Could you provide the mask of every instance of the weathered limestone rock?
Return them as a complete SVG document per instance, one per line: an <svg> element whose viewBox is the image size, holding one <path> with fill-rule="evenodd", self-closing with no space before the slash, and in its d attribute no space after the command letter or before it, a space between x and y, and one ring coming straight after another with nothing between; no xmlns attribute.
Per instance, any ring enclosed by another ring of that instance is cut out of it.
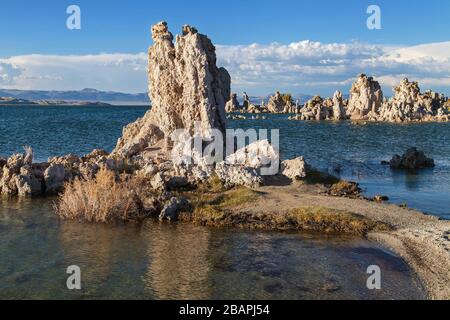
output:
<svg viewBox="0 0 450 320"><path fill-rule="evenodd" d="M282 162L281 163L280 170L281 168L281 174L287 177L292 180L300 180L306 177L307 169L307 165L303 157L299 157L291 160L286 160Z"/></svg>
<svg viewBox="0 0 450 320"><path fill-rule="evenodd" d="M428 91L423 94L421 94L419 86L417 82L411 82L406 78L401 81L400 85L393 88L394 96L388 101L384 102L377 118L378 121L400 122L421 121L450 121L450 112L445 106L445 97L441 94L432 91Z"/></svg>
<svg viewBox="0 0 450 320"><path fill-rule="evenodd" d="M279 161L279 153L274 147L268 140L259 140L244 147L238 150L234 153L226 157L226 163L233 165L242 165L245 167L254 169L258 170L269 165L273 165L278 167Z"/></svg>
<svg viewBox="0 0 450 320"><path fill-rule="evenodd" d="M242 110L245 112L247 112L250 104L250 99L246 92L243 92L243 101Z"/></svg>
<svg viewBox="0 0 450 320"><path fill-rule="evenodd" d="M417 82L410 82L406 78L401 81L400 85L393 88L394 96L388 100L383 98L383 94L378 83L371 78L364 75L360 75L356 82L352 85L350 101L345 100L340 92L336 91L332 99L323 99L317 96L307 102L303 108L299 110L299 115L291 117L288 119L299 120L345 120L349 118L353 120L400 122L450 121L450 111L448 100L444 95L431 91L427 91L422 94Z"/></svg>
<svg viewBox="0 0 450 320"><path fill-rule="evenodd" d="M372 78L365 75L366 74L361 74L355 82L354 82L350 91L350 97L347 110L348 116L353 120L370 120L376 117L381 107L383 100L383 94L379 83Z"/></svg>
<svg viewBox="0 0 450 320"><path fill-rule="evenodd" d="M43 192L43 183L40 179L35 176L31 167L27 167L23 166L20 171L20 175L17 175L14 177L18 195L21 196L32 196L41 195Z"/></svg>
<svg viewBox="0 0 450 320"><path fill-rule="evenodd" d="M33 161L33 152L31 148L25 147L25 154L15 154L7 159L3 159L0 173L0 193L6 195L11 195L28 196L41 194L43 190L42 185L42 177L40 177L38 169L35 171L32 163Z"/></svg>
<svg viewBox="0 0 450 320"><path fill-rule="evenodd" d="M260 107L251 103L248 104L247 113L255 114L263 112L262 111Z"/></svg>
<svg viewBox="0 0 450 320"><path fill-rule="evenodd" d="M214 166L207 163L205 159L197 160L195 164L174 164L174 172L175 176L182 177L191 185L195 185L202 182L206 180L212 176L214 171Z"/></svg>
<svg viewBox="0 0 450 320"><path fill-rule="evenodd" d="M401 156L395 154L389 163L391 168L400 169L417 169L433 167L435 166L433 159L426 157L423 151L419 151L415 148L410 148Z"/></svg>
<svg viewBox="0 0 450 320"><path fill-rule="evenodd" d="M320 96L315 96L307 102L304 107L300 109L299 114L291 119L302 120L315 120L319 121L324 120L328 120L332 118L332 108L329 107L330 101L322 99Z"/></svg>
<svg viewBox="0 0 450 320"><path fill-rule="evenodd" d="M179 213L183 210L187 209L189 205L189 201L186 198L182 197L178 198L174 197L172 197L164 207L161 212L159 216L160 221L166 220L171 221L175 221L178 219Z"/></svg>
<svg viewBox="0 0 450 320"><path fill-rule="evenodd" d="M98 164L89 162L83 162L78 165L78 175L86 179L90 179L94 178L97 173L100 169L100 167ZM70 175L66 169L66 180L72 180L74 177Z"/></svg>
<svg viewBox="0 0 450 320"><path fill-rule="evenodd" d="M339 91L334 92L333 101L332 116L333 120L343 120L347 119L347 117L344 102L342 93Z"/></svg>
<svg viewBox="0 0 450 320"><path fill-rule="evenodd" d="M240 110L240 106L238 101L237 98L237 94L233 93L234 94L231 94L230 100L226 103L225 108L225 110L227 113L236 112Z"/></svg>
<svg viewBox="0 0 450 320"><path fill-rule="evenodd" d="M45 170L44 174L44 177L46 189L46 193L51 194L56 194L61 191L63 190L66 174L64 166L65 165L59 164L52 164Z"/></svg>
<svg viewBox="0 0 450 320"><path fill-rule="evenodd" d="M165 181L163 173L159 172L154 175L155 176L151 179L150 183L153 189L161 191L165 189Z"/></svg>
<svg viewBox="0 0 450 320"><path fill-rule="evenodd" d="M262 177L258 174L256 170L250 167L247 167L243 165L230 165L225 162L221 162L216 165L215 172L224 185L225 188L231 188L237 186L245 186L249 188L255 188L260 186L263 182Z"/></svg>
<svg viewBox="0 0 450 320"><path fill-rule="evenodd" d="M152 27L152 38L154 43L149 50L148 76L149 80L149 95L152 102L152 108L144 117L124 128L123 136L118 143L112 155L124 157L130 157L137 154L154 145L162 139L168 141L172 132L180 127L193 131L196 122L200 123L201 129L206 135L209 128L214 128L225 131L225 104L230 95L230 85L231 79L227 71L223 68L219 69L216 65L215 47L209 39L190 26L183 26L182 35L177 36L175 44L165 22L160 22ZM164 147L169 148L168 143Z"/></svg>
<svg viewBox="0 0 450 320"><path fill-rule="evenodd" d="M447 100L444 105L444 108L447 109L448 112L450 112L450 99L447 99Z"/></svg>
<svg viewBox="0 0 450 320"><path fill-rule="evenodd" d="M283 111L283 113L297 113L298 111L298 103L294 104L293 104L291 100L288 100Z"/></svg>
<svg viewBox="0 0 450 320"><path fill-rule="evenodd" d="M267 104L267 108L269 112L274 113L283 113L285 110L286 106L286 102L283 98L280 92L277 91L275 95L270 97L270 98Z"/></svg>

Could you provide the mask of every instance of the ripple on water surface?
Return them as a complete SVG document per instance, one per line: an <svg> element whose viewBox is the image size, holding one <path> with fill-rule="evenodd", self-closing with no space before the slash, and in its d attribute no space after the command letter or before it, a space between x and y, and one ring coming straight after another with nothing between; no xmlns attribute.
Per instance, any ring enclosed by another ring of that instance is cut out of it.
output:
<svg viewBox="0 0 450 320"><path fill-rule="evenodd" d="M310 164L345 178L359 182L368 195L380 194L387 195L395 204L406 203L411 207L446 218L450 218L450 123L403 124L373 123L362 125L356 125L349 122L308 122L288 120L286 115L267 115L268 120L230 120L227 125L232 128L271 128L280 130L282 157L289 158L303 155ZM69 106L18 106L10 107L0 106L0 154L5 156L21 150L23 145L33 146L37 160L45 160L50 156L72 153L81 155L89 152L96 148L112 150L117 140L121 135L123 126L135 120L146 112L147 107L135 107L113 106L109 107ZM394 153L401 154L410 146L415 146L424 151L436 160L437 168L415 172L394 171L380 164L380 160L389 160Z"/></svg>
<svg viewBox="0 0 450 320"><path fill-rule="evenodd" d="M7 299L70 299L81 298L102 299L106 298L121 299L344 299L415 299L424 297L423 291L405 263L393 254L363 239L347 237L329 237L308 234L209 229L188 224L161 224L149 221L140 226L128 225L109 226L60 221L52 213L52 199L23 200L3 201L0 216L0 298ZM66 289L66 268L70 265L79 265L82 271L82 291L72 293ZM378 265L382 271L382 289L373 291L366 288L366 270L369 265Z"/></svg>

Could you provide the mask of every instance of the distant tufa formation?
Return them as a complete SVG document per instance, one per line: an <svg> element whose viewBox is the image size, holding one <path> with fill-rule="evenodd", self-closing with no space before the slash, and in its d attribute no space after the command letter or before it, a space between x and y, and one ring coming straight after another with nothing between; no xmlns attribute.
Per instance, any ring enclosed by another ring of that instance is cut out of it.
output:
<svg viewBox="0 0 450 320"><path fill-rule="evenodd" d="M149 49L148 77L149 83L149 95L152 102L152 108L139 120L126 126L123 131L123 136L118 142L113 154L118 156L129 157L138 154L147 148L159 144L162 140L167 144L171 133L178 128L194 129L195 122L200 122L202 131L215 128L225 132L225 105L230 96L231 77L225 68L217 68L215 48L210 39L200 33L193 27L185 25L182 30L182 35L178 35L174 45L173 36L169 31L166 22L160 22L152 27L152 38L154 43Z"/></svg>
<svg viewBox="0 0 450 320"><path fill-rule="evenodd" d="M289 117L294 120L342 120L396 122L417 122L450 121L450 102L441 94L431 91L421 92L417 82L410 82L406 78L401 81L399 85L393 88L394 96L388 100L384 98L381 86L371 77L361 74L353 84L350 91L350 96L348 100L344 99L341 91L336 91L333 98L324 99L319 96L314 96L301 107L283 99L279 92L270 98L268 105L255 106L247 101L248 108L235 107L233 112L239 111L250 113L292 113L297 115Z"/></svg>

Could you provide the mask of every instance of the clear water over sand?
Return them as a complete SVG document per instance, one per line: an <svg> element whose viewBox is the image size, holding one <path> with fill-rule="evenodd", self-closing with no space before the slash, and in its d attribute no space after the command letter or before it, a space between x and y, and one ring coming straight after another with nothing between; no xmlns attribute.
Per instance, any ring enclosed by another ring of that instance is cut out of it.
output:
<svg viewBox="0 0 450 320"><path fill-rule="evenodd" d="M417 299L425 297L423 291L404 262L389 252L374 244L359 238L290 233L262 232L212 229L185 224L169 225L148 221L142 225L109 225L87 224L58 220L52 211L52 199L19 199L7 201L3 198L0 213L0 299L222 299ZM66 268L70 265L77 265L81 268L82 290L73 292L66 289ZM366 286L367 277L366 270L369 265L378 265L381 269L382 290L368 290Z"/></svg>
<svg viewBox="0 0 450 320"><path fill-rule="evenodd" d="M95 225L57 220L52 210L52 198L23 199L9 200L3 198L0 209L0 298L65 299L79 298L196 299L219 298L276 299L412 299L424 297L424 293L404 261L382 248L366 240L355 238L292 233L256 232L237 230L219 230L183 224L167 225L149 221L142 225L113 226ZM422 187L430 191L436 188L446 194L445 181L448 177L448 168L442 158L448 147L445 143L447 125L431 125L421 129L425 135L410 136L411 128L379 125L359 127L346 123L307 123L287 121L285 116L271 116L269 120L230 121L230 126L280 128L284 158L303 155L314 165L326 169L341 165L343 174L359 177L370 192L381 187L386 195L390 187L401 201L414 199L407 190L423 195ZM95 148L112 149L124 126L145 113L145 107L0 107L0 154L5 156L21 150L22 145L31 145L39 162L50 156L71 153L84 154ZM437 159L438 167L434 170L420 174L417 182L407 183L404 175L397 176L376 162L400 151L410 142L422 147ZM70 265L81 266L83 290L72 293L66 289L66 268ZM368 265L379 265L382 271L382 291L369 291L366 287ZM431 209L443 209L445 202L440 199L435 204ZM433 133L442 135L440 139L434 135L428 144L423 141ZM397 138L388 141L382 134Z"/></svg>

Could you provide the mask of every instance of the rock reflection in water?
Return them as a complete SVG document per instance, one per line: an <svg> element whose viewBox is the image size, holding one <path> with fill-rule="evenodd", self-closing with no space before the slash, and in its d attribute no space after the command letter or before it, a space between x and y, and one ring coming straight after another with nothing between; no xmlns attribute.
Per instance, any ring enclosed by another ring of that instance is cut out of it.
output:
<svg viewBox="0 0 450 320"><path fill-rule="evenodd" d="M143 278L147 290L152 293L152 296L157 299L207 299L211 296L212 288L209 279L211 268L209 261L210 230L206 228L194 227L185 228L175 225L161 225L149 222L144 225L145 235L147 241L148 269Z"/></svg>
<svg viewBox="0 0 450 320"><path fill-rule="evenodd" d="M0 299L349 299L410 299L423 297L423 292L405 263L397 257L364 239L308 234L212 229L186 224L161 224L150 220L141 225L103 225L58 220L52 211L52 199L27 199L3 200L0 209ZM366 289L366 267L373 264L382 267L382 290L372 291ZM82 291L69 291L66 286L67 275L66 270L69 265L78 265L81 269Z"/></svg>

